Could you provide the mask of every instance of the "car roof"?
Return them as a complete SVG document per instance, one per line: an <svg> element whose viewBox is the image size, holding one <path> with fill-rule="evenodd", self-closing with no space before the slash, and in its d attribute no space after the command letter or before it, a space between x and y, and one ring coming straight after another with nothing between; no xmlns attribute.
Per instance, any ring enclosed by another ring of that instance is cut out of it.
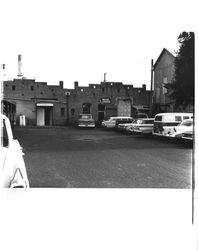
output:
<svg viewBox="0 0 198 250"><path fill-rule="evenodd" d="M134 119L132 117L126 116L120 116L118 117L109 117L111 118L124 119Z"/></svg>
<svg viewBox="0 0 198 250"><path fill-rule="evenodd" d="M168 115L192 115L194 114L189 112L189 113L176 112L178 113L171 112L173 113L160 113L156 114L156 116L161 115L159 116Z"/></svg>

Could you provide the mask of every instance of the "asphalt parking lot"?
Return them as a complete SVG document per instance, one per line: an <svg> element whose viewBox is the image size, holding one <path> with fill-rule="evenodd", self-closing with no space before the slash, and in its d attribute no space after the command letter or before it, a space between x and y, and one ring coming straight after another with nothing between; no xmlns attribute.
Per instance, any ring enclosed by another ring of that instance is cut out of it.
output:
<svg viewBox="0 0 198 250"><path fill-rule="evenodd" d="M24 149L25 156L24 157L31 187L56 188L191 188L192 159L193 151L191 146L150 137L146 138L142 136L133 136L110 130L106 130L101 128L89 129L81 129L70 127L44 127L40 128L34 127L19 127L14 130L15 139L16 137Z"/></svg>

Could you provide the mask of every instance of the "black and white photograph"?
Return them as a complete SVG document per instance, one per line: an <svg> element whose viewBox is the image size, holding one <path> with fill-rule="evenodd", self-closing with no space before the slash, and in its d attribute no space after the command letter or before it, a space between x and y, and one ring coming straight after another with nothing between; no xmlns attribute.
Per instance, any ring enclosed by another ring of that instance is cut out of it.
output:
<svg viewBox="0 0 198 250"><path fill-rule="evenodd" d="M196 172L196 86L195 82L196 6L195 1L174 1L92 0L39 0L8 0L1 3L0 75L1 79L1 141L0 170L1 228L4 249L123 249L165 249L196 249Z"/></svg>

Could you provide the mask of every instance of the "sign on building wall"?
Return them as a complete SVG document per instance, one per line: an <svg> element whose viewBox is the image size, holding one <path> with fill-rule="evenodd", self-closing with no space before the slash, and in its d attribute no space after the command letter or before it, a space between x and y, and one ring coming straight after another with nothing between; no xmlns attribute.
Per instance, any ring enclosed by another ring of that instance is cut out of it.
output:
<svg viewBox="0 0 198 250"><path fill-rule="evenodd" d="M111 103L111 98L101 98L100 102L103 104L107 104Z"/></svg>

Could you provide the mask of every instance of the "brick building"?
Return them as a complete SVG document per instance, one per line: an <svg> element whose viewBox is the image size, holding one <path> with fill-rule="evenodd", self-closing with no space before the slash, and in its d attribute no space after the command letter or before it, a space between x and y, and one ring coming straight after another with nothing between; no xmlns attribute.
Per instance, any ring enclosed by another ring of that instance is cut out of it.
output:
<svg viewBox="0 0 198 250"><path fill-rule="evenodd" d="M79 86L78 82L74 82L74 89L67 89L63 88L63 83L61 80L58 85L49 85L45 82L37 82L32 79L18 78L11 81L4 81L4 100L12 102L16 105L16 121L18 125L20 115L25 115L27 125L35 125L39 126L54 125L76 124L80 113L92 113L95 120L99 123L103 120L111 116L118 116L133 115L134 111L143 110L148 113L149 98L150 92L146 90L146 85L142 85L142 88L134 88L133 85L125 85L121 82L102 82L99 84L90 84L87 87Z"/></svg>
<svg viewBox="0 0 198 250"><path fill-rule="evenodd" d="M60 109L61 110L65 109L65 98L63 88L63 81L58 85L49 85L45 82L37 82L32 79L18 78L20 79L14 79L11 81L4 81L3 94L4 100L12 102L16 105L16 123L19 124L19 115L25 115L26 119L26 124L29 125L65 125L65 113L61 113Z"/></svg>

